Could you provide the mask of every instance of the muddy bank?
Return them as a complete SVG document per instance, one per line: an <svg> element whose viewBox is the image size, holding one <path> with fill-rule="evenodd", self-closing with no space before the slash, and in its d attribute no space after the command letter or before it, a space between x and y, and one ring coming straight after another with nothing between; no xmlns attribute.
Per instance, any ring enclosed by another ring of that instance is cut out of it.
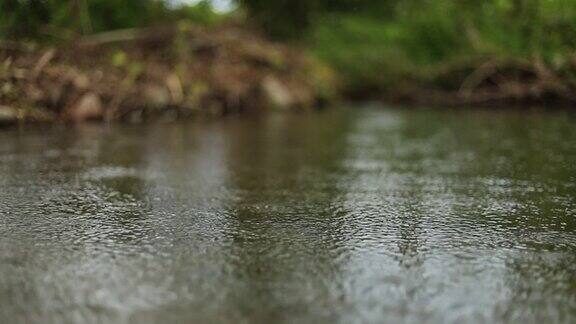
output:
<svg viewBox="0 0 576 324"><path fill-rule="evenodd" d="M405 105L494 107L511 106L528 106L573 107L576 102L576 81L573 77L576 66L576 60L567 64L566 69L559 72L543 61L539 56L528 59L501 59L488 57L480 59L468 60L426 70L421 71L410 79L402 79L392 86L376 91L359 92L351 96L365 98L371 95L383 101Z"/></svg>
<svg viewBox="0 0 576 324"><path fill-rule="evenodd" d="M2 123L37 121L51 121L116 120L137 122L151 118L178 119L201 113L218 115L251 112L267 109L314 110L334 97L334 76L329 68L314 60L299 49L268 41L252 32L237 26L223 26L209 30L186 24L176 26L139 30L124 30L89 36L59 47L34 49L23 44L3 43L0 50L0 119Z"/></svg>

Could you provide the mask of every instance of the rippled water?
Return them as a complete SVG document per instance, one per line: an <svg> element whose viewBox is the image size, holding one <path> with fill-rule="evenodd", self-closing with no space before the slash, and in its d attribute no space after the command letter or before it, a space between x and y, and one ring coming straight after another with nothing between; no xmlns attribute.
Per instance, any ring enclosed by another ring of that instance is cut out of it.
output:
<svg viewBox="0 0 576 324"><path fill-rule="evenodd" d="M576 117L563 113L477 111L379 110L360 109L327 112L310 115L271 115L255 119L230 119L166 125L59 128L0 131L0 322L76 323L107 322L151 322L364 323L481 322L575 323L576 316Z"/></svg>

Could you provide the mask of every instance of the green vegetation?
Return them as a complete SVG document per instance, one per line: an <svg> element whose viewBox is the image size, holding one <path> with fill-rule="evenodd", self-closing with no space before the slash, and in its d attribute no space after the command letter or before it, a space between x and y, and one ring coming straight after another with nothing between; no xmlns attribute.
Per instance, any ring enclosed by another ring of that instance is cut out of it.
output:
<svg viewBox="0 0 576 324"><path fill-rule="evenodd" d="M147 27L152 25L165 24L184 19L203 25L212 25L225 18L213 11L209 1L201 1L193 5L170 7L166 1L148 0L73 0L69 1L55 0L0 0L0 38L25 39L67 39L75 36L119 29L139 27Z"/></svg>
<svg viewBox="0 0 576 324"><path fill-rule="evenodd" d="M307 49L339 72L343 93L360 98L376 97L427 102L434 99L441 103L478 103L515 100L542 101L553 100L576 101L576 1L572 0L331 0L232 0L238 9L228 14L215 13L209 0L177 6L170 1L154 0L78 0L68 1L46 0L0 0L0 38L45 40L74 39L78 36L117 29L168 24L183 20L211 27L231 16L249 26L257 26L274 39L295 43Z"/></svg>
<svg viewBox="0 0 576 324"><path fill-rule="evenodd" d="M335 67L342 75L347 93L363 96L378 95L416 98L416 94L454 93L455 102L478 102L505 99L540 99L548 97L574 100L576 85L576 2L572 0L491 0L484 1L462 0L397 0L379 1L373 0L339 1L325 0L305 1L290 1L298 11L292 13L299 18L292 21L279 4L266 6L267 0L245 0L246 5L274 36L304 39L318 56ZM426 102L429 96L422 96ZM443 96L441 102L449 97Z"/></svg>

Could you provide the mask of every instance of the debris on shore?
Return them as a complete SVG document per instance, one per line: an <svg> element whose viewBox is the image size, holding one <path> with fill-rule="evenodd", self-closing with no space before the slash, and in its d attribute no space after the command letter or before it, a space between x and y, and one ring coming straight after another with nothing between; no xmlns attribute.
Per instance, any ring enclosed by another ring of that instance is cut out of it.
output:
<svg viewBox="0 0 576 324"><path fill-rule="evenodd" d="M86 120L122 121L137 122L156 117L178 119L202 113L220 115L258 111L267 109L308 110L315 109L334 97L335 76L328 67L313 59L300 49L268 41L245 28L230 25L209 29L182 23L172 27L122 30L87 36L65 45L54 48L33 49L21 44L0 44L0 123L39 121L79 122Z"/></svg>

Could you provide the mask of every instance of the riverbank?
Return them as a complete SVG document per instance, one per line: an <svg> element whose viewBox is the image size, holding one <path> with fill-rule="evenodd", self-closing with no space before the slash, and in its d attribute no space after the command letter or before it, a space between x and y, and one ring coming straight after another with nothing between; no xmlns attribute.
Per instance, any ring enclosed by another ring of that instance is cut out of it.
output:
<svg viewBox="0 0 576 324"><path fill-rule="evenodd" d="M333 97L335 80L332 70L310 57L301 49L269 41L250 30L231 24L208 28L180 22L177 26L143 29L126 29L87 36L57 47L39 48L20 43L2 43L0 53L0 119L3 123L30 122L76 122L91 120L139 122L151 118L176 119L188 117L199 113L217 115L253 112L265 109L308 110L318 108Z"/></svg>
<svg viewBox="0 0 576 324"><path fill-rule="evenodd" d="M346 95L358 98L373 98L401 104L455 106L491 106L514 105L573 106L576 102L576 31L573 27L576 15L576 3L562 0L542 1L491 1L465 2L453 0L429 1L366 2L361 5L320 1L326 5L310 15L307 33L312 51L335 68L342 76Z"/></svg>
<svg viewBox="0 0 576 324"><path fill-rule="evenodd" d="M381 101L408 106L461 106L484 107L521 106L572 107L576 102L576 85L571 77L572 71L576 71L576 61L568 63L566 69L559 72L550 66L539 57L511 59L506 59L495 57L482 57L422 71L408 78L399 78L396 83L379 90L358 88L351 91L349 97L374 97Z"/></svg>
<svg viewBox="0 0 576 324"><path fill-rule="evenodd" d="M40 47L18 42L0 42L0 125L37 122L121 121L135 123L153 119L173 120L187 118L200 114L219 115L249 113L273 109L296 111L315 110L338 97L364 101L368 99L407 106L571 106L576 103L576 89L569 72L576 69L576 61L565 61L561 70L540 57L508 59L485 56L427 68L408 68L398 61L397 66L403 73L391 71L391 65L384 66L375 61L363 59L362 55L380 50L377 46L367 49L351 44L334 46L332 55L338 56L338 50L349 53L354 62L338 62L310 49L306 50L287 42L273 42L240 24L224 24L214 27L202 27L186 23L160 28L126 29L90 35L57 46ZM365 68L366 73L351 75L347 69L353 65Z"/></svg>

